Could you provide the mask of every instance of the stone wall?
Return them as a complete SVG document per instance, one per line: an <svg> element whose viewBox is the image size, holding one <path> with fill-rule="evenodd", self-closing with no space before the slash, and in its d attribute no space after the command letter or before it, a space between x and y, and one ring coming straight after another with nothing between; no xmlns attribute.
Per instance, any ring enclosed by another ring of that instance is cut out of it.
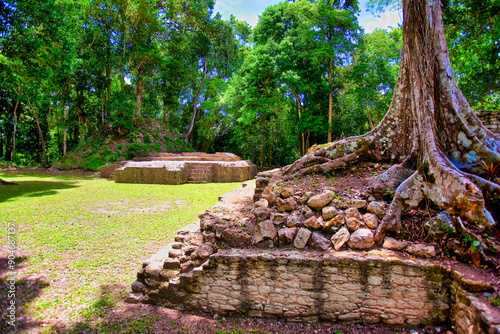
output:
<svg viewBox="0 0 500 334"><path fill-rule="evenodd" d="M270 182L260 195L282 206L288 198L294 198L305 213L307 204L318 209L318 200L326 198L319 211L309 212L312 216L301 222L289 211L260 206L266 199L253 203L255 183L248 183L221 197L217 204L199 215L200 220L179 231L175 241L143 264L132 287L128 301L156 304L178 309L283 319L291 321L325 321L360 323L382 323L394 325L417 325L451 323L458 333L500 333L500 315L483 294L492 289L481 271L465 265L461 267L422 257L435 257L433 247L400 241L387 237L381 249L372 242L361 250L351 239L360 231L369 231L373 227L363 215L358 224L370 225L352 232L355 228L339 214L342 227L336 232L327 230L337 225L319 224L326 215L344 207L346 215L358 208L346 208L352 205L362 204L363 208L377 202L342 198L330 198L322 193L299 196L297 192L286 187L275 188ZM346 238L340 244L335 236L344 229ZM302 238L301 231L305 232L306 238Z"/></svg>
<svg viewBox="0 0 500 334"><path fill-rule="evenodd" d="M262 251L232 250L218 252L201 271L195 272L190 279L184 278L187 290L191 292L184 302L184 308L220 313L229 313L234 312L250 316L286 318L290 320L303 320L316 321L321 320L371 323L404 324L416 325L425 324L436 324L444 322L449 312L448 300L449 291L446 273L441 267L393 258L389 262L387 254L381 253L362 254L356 253L303 254L296 251L284 254ZM169 290L162 288L160 292Z"/></svg>
<svg viewBox="0 0 500 334"><path fill-rule="evenodd" d="M476 113L486 127L490 129L492 131L498 133L500 133L500 112L496 111L476 111Z"/></svg>

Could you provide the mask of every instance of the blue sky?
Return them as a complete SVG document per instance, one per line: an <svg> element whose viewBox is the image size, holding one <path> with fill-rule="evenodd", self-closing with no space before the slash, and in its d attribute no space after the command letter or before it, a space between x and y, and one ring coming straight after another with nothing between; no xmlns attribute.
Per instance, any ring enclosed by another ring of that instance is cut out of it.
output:
<svg viewBox="0 0 500 334"><path fill-rule="evenodd" d="M266 7L271 6L284 0L216 0L214 11L221 13L223 19L228 19L232 13L237 19L246 21L254 28L258 20L258 16L263 12ZM391 12L389 11L383 14L378 18L365 11L365 6L366 0L361 0L360 3L361 12L358 18L359 23L364 29L368 33L372 32L375 28L390 29L389 27L397 27L398 23L401 22L400 15L397 11Z"/></svg>

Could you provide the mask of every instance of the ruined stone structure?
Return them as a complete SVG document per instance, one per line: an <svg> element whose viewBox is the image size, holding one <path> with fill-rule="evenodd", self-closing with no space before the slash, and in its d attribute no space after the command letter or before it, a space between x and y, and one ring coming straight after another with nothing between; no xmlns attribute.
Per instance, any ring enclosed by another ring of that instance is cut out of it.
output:
<svg viewBox="0 0 500 334"><path fill-rule="evenodd" d="M253 203L255 184L245 185L222 197L216 205L200 214L200 220L180 230L172 243L145 262L132 286L129 302L151 303L183 310L191 310L215 313L276 318L292 321L329 321L353 323L382 323L394 325L419 325L451 323L457 333L500 333L500 310L491 306L483 293L492 289L479 270L458 265L447 265L432 259L432 250L414 247L419 245L388 238L383 248L375 247L369 240L361 251L353 241L358 230L370 230L370 221L358 216L360 226L355 229L348 226L345 211L338 209L337 216L342 215L342 224L336 227L332 225L325 231L325 224L317 221L306 224L307 219L295 219L290 211L300 208L287 208L286 200L292 198L297 201L324 208L358 205L363 210L361 201L321 198L320 194L308 194L301 197L285 188L274 191L272 181L259 179L258 184L266 183L257 203ZM265 206L262 199L273 200L274 204L281 202L281 211ZM334 237L343 229L348 237L339 245ZM270 217L265 217L262 207L272 212ZM334 213L320 208L328 217ZM398 253L392 249L406 249Z"/></svg>
<svg viewBox="0 0 500 334"><path fill-rule="evenodd" d="M476 113L484 125L493 132L500 133L500 112L498 111L476 111Z"/></svg>
<svg viewBox="0 0 500 334"><path fill-rule="evenodd" d="M218 153L212 154L190 152L181 154L163 153L153 154L147 157L141 158L136 158L132 161L128 161L120 162L101 168L101 177L109 178L114 177L116 183L125 183L164 184L170 184L174 185L186 183L212 183L239 182L251 179L257 174L256 166L249 161L242 160L236 155L229 153Z"/></svg>

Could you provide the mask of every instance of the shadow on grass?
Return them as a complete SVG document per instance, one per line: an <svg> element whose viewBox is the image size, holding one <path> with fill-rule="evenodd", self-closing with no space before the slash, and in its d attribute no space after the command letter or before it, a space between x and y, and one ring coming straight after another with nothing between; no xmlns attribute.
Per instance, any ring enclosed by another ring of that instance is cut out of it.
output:
<svg viewBox="0 0 500 334"><path fill-rule="evenodd" d="M0 203L9 201L14 199L18 197L38 197L54 195L58 193L58 190L73 188L78 187L75 181L64 180L58 181L42 181L44 180L36 181L25 181L15 180L16 185L0 186Z"/></svg>
<svg viewBox="0 0 500 334"><path fill-rule="evenodd" d="M32 276L20 277L16 276L17 270L13 271L9 270L7 257L0 257L0 308L1 312L0 325L0 333L24 333L32 329L39 328L40 322L32 320L25 311L30 302L39 296L43 289L50 285L43 278ZM14 259L16 269L28 259L25 257L18 257ZM11 303L15 300L15 304Z"/></svg>

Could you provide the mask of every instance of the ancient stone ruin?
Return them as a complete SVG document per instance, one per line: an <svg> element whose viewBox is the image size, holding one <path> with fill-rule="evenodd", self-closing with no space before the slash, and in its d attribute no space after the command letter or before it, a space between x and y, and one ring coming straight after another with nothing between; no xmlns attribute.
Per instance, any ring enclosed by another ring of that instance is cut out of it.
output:
<svg viewBox="0 0 500 334"><path fill-rule="evenodd" d="M114 178L115 182L122 183L165 184L176 185L186 183L213 183L240 182L251 179L257 174L256 166L247 160L243 160L234 154L228 153L219 153L211 154L195 152L177 153L158 153L149 155L148 157L136 158L132 161L124 161L115 163L101 168L100 173L102 178Z"/></svg>
<svg viewBox="0 0 500 334"><path fill-rule="evenodd" d="M345 197L336 196L330 189L304 192L293 186L288 187L277 181L272 171L259 174L255 184L247 183L222 197L216 205L200 214L198 221L180 230L172 243L144 262L127 301L156 304L183 310L284 319L290 321L328 321L352 323L379 323L417 326L450 323L457 333L500 333L500 310L492 306L483 295L491 290L491 285L481 272L469 266L442 262L435 259L436 251L434 246L386 237L382 247L375 245L373 235L379 219L385 214L387 203L368 194ZM438 234L449 228L446 224L452 217L442 211L429 225Z"/></svg>

